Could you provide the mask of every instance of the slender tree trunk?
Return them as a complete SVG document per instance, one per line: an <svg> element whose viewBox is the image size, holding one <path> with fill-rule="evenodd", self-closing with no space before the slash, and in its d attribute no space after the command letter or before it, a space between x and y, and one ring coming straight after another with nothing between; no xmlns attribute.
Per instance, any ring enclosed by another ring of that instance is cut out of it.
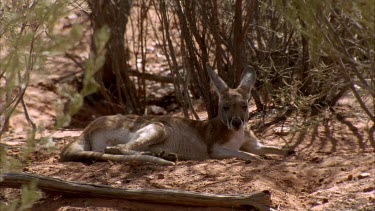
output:
<svg viewBox="0 0 375 211"><path fill-rule="evenodd" d="M301 74L300 74L302 85L300 88L300 91L306 96L312 94L310 88L312 84L311 77L309 76L310 66L309 62L310 58L309 51L309 45L308 40L305 35L301 35L302 51L302 57ZM304 28L304 23L302 22L303 23L302 25Z"/></svg>
<svg viewBox="0 0 375 211"><path fill-rule="evenodd" d="M209 78L205 65L208 61L208 55L206 43L204 41L204 33L202 33L197 25L196 13L192 13L196 10L196 5L192 2L186 1L184 2L176 1L177 9L177 13L179 20L181 29L182 39L184 43L186 55L188 59L191 72L190 74L196 77L192 77L193 82L199 89L200 93L204 100L208 115L208 119L214 118L217 114L217 103L218 101L214 94L213 96L210 91ZM199 57L195 50L195 44L192 38L197 42L202 53Z"/></svg>
<svg viewBox="0 0 375 211"><path fill-rule="evenodd" d="M233 61L233 71L229 71L228 80L228 82L229 86L234 87L237 85L240 80L241 75L243 67L244 67L245 56L244 51L245 53L245 46L243 43L243 19L242 14L243 4L242 0L236 0L235 3L235 7L234 9L235 11L233 29L232 51Z"/></svg>
<svg viewBox="0 0 375 211"><path fill-rule="evenodd" d="M128 19L132 4L132 0L113 0L109 1L89 0L88 2L92 11L91 16L91 20L94 32L103 27L104 26L108 26L110 30L110 37L106 47L107 47L106 60L104 66L96 73L96 78L101 86L101 94L113 105L119 104L125 113L131 113L142 114L143 109L141 107L134 84L129 77L129 68L127 64L128 57L126 51L124 36ZM95 55L96 51L94 42L93 41L91 50Z"/></svg>

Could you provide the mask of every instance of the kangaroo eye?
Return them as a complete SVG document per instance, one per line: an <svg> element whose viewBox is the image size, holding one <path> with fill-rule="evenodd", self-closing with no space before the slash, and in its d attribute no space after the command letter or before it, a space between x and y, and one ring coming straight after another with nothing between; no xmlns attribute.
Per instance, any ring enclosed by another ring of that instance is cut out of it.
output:
<svg viewBox="0 0 375 211"><path fill-rule="evenodd" d="M246 102L242 102L241 104L241 108L245 110L248 108L248 104Z"/></svg>

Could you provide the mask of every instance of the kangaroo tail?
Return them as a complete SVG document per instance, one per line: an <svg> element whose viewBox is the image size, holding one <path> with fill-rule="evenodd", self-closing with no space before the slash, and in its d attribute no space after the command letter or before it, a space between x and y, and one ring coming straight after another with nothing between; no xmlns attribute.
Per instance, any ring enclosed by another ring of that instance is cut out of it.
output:
<svg viewBox="0 0 375 211"><path fill-rule="evenodd" d="M89 163L96 162L105 161L124 162L129 161L148 162L157 164L162 165L175 165L175 163L164 159L152 156L146 155L139 155L141 154L134 155L120 155L108 154L100 152L88 151L66 151L61 154L61 161L63 162L67 162L71 161L76 162L84 162Z"/></svg>

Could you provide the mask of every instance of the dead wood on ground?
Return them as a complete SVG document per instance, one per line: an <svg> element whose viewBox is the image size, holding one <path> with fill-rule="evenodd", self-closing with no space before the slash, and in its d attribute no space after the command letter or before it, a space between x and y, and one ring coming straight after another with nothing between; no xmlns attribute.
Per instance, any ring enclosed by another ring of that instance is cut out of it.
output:
<svg viewBox="0 0 375 211"><path fill-rule="evenodd" d="M61 179L52 178L38 175L28 174L16 174L13 173L1 175L0 187L13 188L19 188L23 185L28 184L32 182L36 182L38 188L45 192L70 196L81 197L81 196L99 198L113 198L138 201L139 202L145 202L163 204L167 204L193 206L220 207L243 208L249 207L251 206L261 211L270 210L270 206L271 202L270 197L270 192L266 190L264 191L258 191L248 194L224 195L193 192L192 191L156 189L123 189L100 185L86 184L61 180Z"/></svg>

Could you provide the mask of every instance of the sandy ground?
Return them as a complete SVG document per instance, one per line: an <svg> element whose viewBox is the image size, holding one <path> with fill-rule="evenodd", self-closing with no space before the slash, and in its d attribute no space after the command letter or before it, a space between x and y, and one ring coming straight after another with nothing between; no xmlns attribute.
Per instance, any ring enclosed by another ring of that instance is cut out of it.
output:
<svg viewBox="0 0 375 211"><path fill-rule="evenodd" d="M42 135L49 138L57 149L51 152L41 149L32 153L30 162L24 164L22 172L36 174L84 183L107 185L120 188L135 188L170 189L222 194L244 194L259 190L270 190L272 194L272 207L277 210L375 210L375 162L374 143L369 137L368 130L370 123L349 96L343 99L337 108L340 118L336 118L332 115L323 123L319 122L306 127L304 135L298 132L280 136L275 134L281 123L263 129L262 133L257 134L265 144L296 146L296 155L287 157L273 156L268 156L259 161L248 163L237 159L197 161L179 161L176 166L169 167L135 163L118 163L106 162L87 165L80 163L65 163L59 162L59 152L62 147L79 135L82 129L53 130L54 112L50 103L57 95L53 90L49 90L40 85L33 85L27 92L26 101L30 106L30 115L39 123L44 123L47 128ZM151 210L167 208L167 205L153 205L117 200L78 198L57 197L45 195L45 198L35 205L34 210L97 210ZM16 156L25 144L24 131L14 129L2 137L2 142L10 147L8 151L9 156ZM1 197L4 202L9 202L17 191L13 189L3 189ZM23 124L20 117L16 116L11 123L11 128L18 128ZM295 120L284 122L284 127L292 127ZM251 120L250 124L259 125L260 120ZM188 209L185 207L170 206L171 209Z"/></svg>

